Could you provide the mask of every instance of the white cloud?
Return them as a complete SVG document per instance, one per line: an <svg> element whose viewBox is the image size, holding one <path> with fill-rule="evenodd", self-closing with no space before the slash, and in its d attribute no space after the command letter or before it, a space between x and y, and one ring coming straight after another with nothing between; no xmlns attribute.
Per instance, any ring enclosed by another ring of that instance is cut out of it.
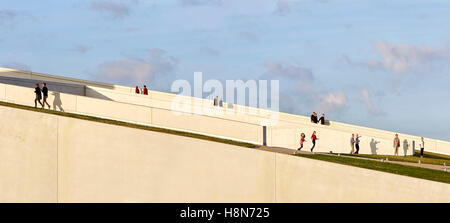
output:
<svg viewBox="0 0 450 223"><path fill-rule="evenodd" d="M222 4L222 0L180 0L181 4L184 6L191 6L208 5L218 5Z"/></svg>
<svg viewBox="0 0 450 223"><path fill-rule="evenodd" d="M321 98L320 102L318 103L314 106L315 110L319 112L320 113L325 113L334 112L344 108L347 103L347 97L345 93L341 90L338 91L334 93L328 93L325 97Z"/></svg>
<svg viewBox="0 0 450 223"><path fill-rule="evenodd" d="M5 64L2 66L4 67L20 70L27 71L31 71L31 70L30 66L27 65L23 63L19 62L13 62Z"/></svg>
<svg viewBox="0 0 450 223"><path fill-rule="evenodd" d="M381 60L372 60L364 62L353 62L346 56L343 58L350 64L360 66L365 66L371 69L380 69L392 72L396 74L403 74L428 71L434 64L434 63L441 60L450 58L450 49L447 47L433 47L422 45L411 45L393 44L385 41L381 42L373 42L373 46L376 52L381 58Z"/></svg>
<svg viewBox="0 0 450 223"><path fill-rule="evenodd" d="M102 80L106 79L115 83L136 84L144 83L150 81L157 75L165 75L170 74L170 72L174 70L178 63L177 59L166 55L165 51L160 49L148 49L149 56L145 59L137 58L126 58L118 60L104 62L98 66L98 71L97 78Z"/></svg>
<svg viewBox="0 0 450 223"><path fill-rule="evenodd" d="M297 65L279 63L272 61L268 61L264 64L267 70L267 74L269 78L273 78L275 76L287 78L289 84L294 82L293 89L280 88L285 91L279 95L287 95L282 98L290 98L291 101L295 101L293 105L289 105L289 109L292 110L298 111L298 107L302 107L303 112L312 112L313 110L326 113L339 111L345 107L347 103L347 95L341 90L334 92L330 92L323 86L318 86L315 82L315 78L311 70ZM282 104L283 108L287 107ZM296 107L295 109L290 107ZM320 96L325 94L325 96Z"/></svg>
<svg viewBox="0 0 450 223"><path fill-rule="evenodd" d="M15 11L5 9L1 9L0 12L0 26L6 25L17 15Z"/></svg>
<svg viewBox="0 0 450 223"><path fill-rule="evenodd" d="M259 42L259 37L256 35L247 31L242 31L244 32L240 32L239 35L240 38L249 42L250 42L254 43Z"/></svg>
<svg viewBox="0 0 450 223"><path fill-rule="evenodd" d="M129 15L130 13L130 8L126 5L122 3L118 3L106 1L93 1L91 4L91 9L99 12L108 14L111 18L116 19L121 19Z"/></svg>
<svg viewBox="0 0 450 223"><path fill-rule="evenodd" d="M274 13L275 15L284 16L290 13L291 11L291 4L290 0L276 0L276 7Z"/></svg>
<svg viewBox="0 0 450 223"><path fill-rule="evenodd" d="M314 77L312 73L309 69L301 67L302 66L288 64L278 63L270 60L265 63L265 67L267 68L269 74L277 76L281 76L293 78L303 81L305 81L310 82L314 80Z"/></svg>
<svg viewBox="0 0 450 223"><path fill-rule="evenodd" d="M80 54L84 54L92 48L84 45L77 45L72 48L68 50L73 51L80 53Z"/></svg>
<svg viewBox="0 0 450 223"><path fill-rule="evenodd" d="M199 52L204 55L208 56L212 56L215 57L220 55L220 52L217 50L213 48L209 47L201 47L200 49L199 47Z"/></svg>
<svg viewBox="0 0 450 223"><path fill-rule="evenodd" d="M366 89L362 89L361 92L362 100L366 106L367 109L369 113L370 114L374 116L384 115L384 112L378 108L376 108L372 102L370 92Z"/></svg>

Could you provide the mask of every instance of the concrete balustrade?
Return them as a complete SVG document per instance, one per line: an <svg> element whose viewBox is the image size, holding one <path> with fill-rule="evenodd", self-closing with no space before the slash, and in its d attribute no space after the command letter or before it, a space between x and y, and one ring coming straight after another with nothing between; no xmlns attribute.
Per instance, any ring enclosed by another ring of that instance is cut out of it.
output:
<svg viewBox="0 0 450 223"><path fill-rule="evenodd" d="M62 93L49 91L49 95L48 102L54 110L76 113L140 124L160 127L184 131L222 138L258 144L262 144L262 127L258 125L210 116L201 116L186 112L174 112L170 110L112 101ZM12 85L0 84L0 96L3 101L30 106L34 106L34 100L35 96L33 88L29 88Z"/></svg>
<svg viewBox="0 0 450 223"><path fill-rule="evenodd" d="M331 121L329 126L323 126L311 123L308 117L261 109L238 105L228 108L228 104L224 102L224 107L212 107L212 100L178 95L163 92L149 91L149 95L138 95L134 93L134 88L116 85L111 85L100 83L35 73L0 68L0 76L5 76L25 78L30 78L35 80L58 81L69 84L86 85L86 96L150 107L153 109L172 110L206 116L205 120L210 120L211 117L215 117L221 120L234 121L241 123L246 123L252 125L267 125L266 119L277 116L278 120L274 126L268 126L268 134L270 134L270 141L268 145L294 149L299 147L300 132L305 132L307 141L315 129L320 139L317 144L315 151L322 152L329 152L330 148L334 151L350 151L349 141L352 133L358 134L362 135L360 147L360 153L376 154L393 154L393 139L396 132L376 129ZM398 154L412 154L413 140L415 143L415 149L419 149L420 137L407 134L398 133L402 143ZM450 154L450 142L441 141L429 138L425 138L426 144L425 150L435 152L446 154ZM184 102L189 102L189 108L178 108L173 106L173 102L175 97ZM246 137L253 140L261 138L262 133L258 133L251 127L251 133L257 133L252 137ZM408 146L405 150L403 142L406 138ZM194 129L208 128L208 126L198 126ZM208 122L199 122L211 125L216 125ZM376 142L381 142L373 144L372 138ZM204 133L211 131L205 130ZM211 136L216 134L209 133ZM169 125L175 125L175 122ZM223 126L219 124L216 126Z"/></svg>

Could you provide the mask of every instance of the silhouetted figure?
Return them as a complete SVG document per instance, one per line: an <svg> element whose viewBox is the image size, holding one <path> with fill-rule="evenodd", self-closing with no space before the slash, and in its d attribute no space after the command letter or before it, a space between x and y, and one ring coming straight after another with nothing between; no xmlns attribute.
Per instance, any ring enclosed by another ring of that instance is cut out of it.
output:
<svg viewBox="0 0 450 223"><path fill-rule="evenodd" d="M313 145L311 149L310 149L312 153L314 148L315 148L316 140L318 140L317 136L316 135L316 131L314 131L311 137L311 138Z"/></svg>
<svg viewBox="0 0 450 223"><path fill-rule="evenodd" d="M55 92L51 95L54 95L53 108L55 111L57 106L58 107L60 111L64 112L64 109L62 107L62 103L60 97L60 93L56 92Z"/></svg>
<svg viewBox="0 0 450 223"><path fill-rule="evenodd" d="M222 97L219 101L219 107L223 107L223 102Z"/></svg>
<svg viewBox="0 0 450 223"><path fill-rule="evenodd" d="M376 141L372 138L370 143L371 151L372 154L376 155L377 153L376 151L378 150L376 146L376 145L381 142L378 142Z"/></svg>
<svg viewBox="0 0 450 223"><path fill-rule="evenodd" d="M34 101L35 105L35 108L37 108L37 102L39 102L39 103L43 108L43 105L40 100L41 100L42 96L41 89L39 88L39 84L36 84L35 86L35 90L34 92L36 96Z"/></svg>
<svg viewBox="0 0 450 223"><path fill-rule="evenodd" d="M358 136L360 135L356 134L355 141L355 147L356 149L355 154L359 154L359 145L360 141L359 138L363 136Z"/></svg>
<svg viewBox="0 0 450 223"><path fill-rule="evenodd" d="M409 150L409 145L407 140L406 139L403 141L403 144L404 156L408 155L407 154L408 148Z"/></svg>
<svg viewBox="0 0 450 223"><path fill-rule="evenodd" d="M135 91L136 94L140 94L140 90L138 86L136 86Z"/></svg>
<svg viewBox="0 0 450 223"><path fill-rule="evenodd" d="M311 116L311 122L316 123L318 123L317 115L314 111Z"/></svg>
<svg viewBox="0 0 450 223"><path fill-rule="evenodd" d="M50 106L47 101L48 95L48 88L46 87L46 83L43 83L42 86L43 86L42 90L43 96L42 108L46 107L45 106L46 103L47 105L50 110Z"/></svg>
<svg viewBox="0 0 450 223"><path fill-rule="evenodd" d="M325 116L323 113L321 117L319 120L320 124L323 125L325 124Z"/></svg>
<svg viewBox="0 0 450 223"><path fill-rule="evenodd" d="M144 95L148 95L148 90L146 86L147 85L144 85L143 92Z"/></svg>
<svg viewBox="0 0 450 223"><path fill-rule="evenodd" d="M397 133L396 135L395 133L395 137L393 141L394 153L394 155L398 156L398 149L400 146L400 140Z"/></svg>

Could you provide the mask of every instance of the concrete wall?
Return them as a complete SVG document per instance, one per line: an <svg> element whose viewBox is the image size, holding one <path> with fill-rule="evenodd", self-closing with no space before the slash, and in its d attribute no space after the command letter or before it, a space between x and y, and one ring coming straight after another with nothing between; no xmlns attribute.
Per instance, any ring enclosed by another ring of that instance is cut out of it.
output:
<svg viewBox="0 0 450 223"><path fill-rule="evenodd" d="M0 76L0 83L11 85L21 86L31 88L29 87L34 88L34 87L37 82L42 89L42 82L46 82L47 86L51 86L53 91L55 91L63 93L71 94L83 96L85 95L85 87L84 85L72 84L61 83L57 82L52 82L39 80L21 79L23 78L6 77ZM106 97L102 99L107 99Z"/></svg>
<svg viewBox="0 0 450 223"><path fill-rule="evenodd" d="M450 185L442 183L432 183L429 181L403 176L397 175L332 163L318 161L310 159L297 159L299 157L276 154L276 196L277 202L387 202L448 202L450 193Z"/></svg>
<svg viewBox="0 0 450 223"><path fill-rule="evenodd" d="M238 105L233 105L230 109L226 103L223 108L212 107L212 100L183 96L150 90L149 95L136 95L133 88L116 85L111 85L94 82L61 77L0 68L0 76L14 76L14 77L60 81L66 83L86 85L86 93L88 97L100 98L149 107L162 110L153 114L162 113L167 110L180 111L187 115L177 116L169 115L157 119L153 118L155 125L170 127L177 129L205 133L214 136L223 136L229 138L230 132L227 126L235 127L239 123L246 123L250 125L249 129L234 129L232 132L238 135L246 135L244 141L261 143L262 130L258 130L258 126L266 125L269 118L278 118L278 122L268 128L268 145L296 149L299 145L299 136L302 131L307 135L307 142L304 147L310 147L310 137L313 131L317 131L319 139L315 151L322 152L334 151L339 152L350 152L349 142L352 132L362 135L360 147L360 153L371 154L394 154L392 143L393 139L396 132L382 130L331 121L329 126L322 126L310 123L309 117L265 110ZM413 154L413 140L416 150L419 146L420 137L407 134L399 134L402 141L399 154ZM425 138L426 146L425 150L445 154L450 154L450 142L443 141L429 138ZM121 120L132 120L133 113L126 113L110 117L115 118L120 116ZM188 102L189 106L174 106L173 100L177 98L181 102ZM173 127L185 121L189 124L190 128L183 128ZM214 123L210 120L222 120L218 123ZM216 128L228 129L220 132ZM101 109L97 109L96 113L102 113Z"/></svg>
<svg viewBox="0 0 450 223"><path fill-rule="evenodd" d="M0 202L450 202L450 185L446 184L314 160L190 138L52 115L0 106L0 136L0 153Z"/></svg>
<svg viewBox="0 0 450 223"><path fill-rule="evenodd" d="M48 115L42 113L32 112L0 106L0 202L57 202L57 137L57 117Z"/></svg>

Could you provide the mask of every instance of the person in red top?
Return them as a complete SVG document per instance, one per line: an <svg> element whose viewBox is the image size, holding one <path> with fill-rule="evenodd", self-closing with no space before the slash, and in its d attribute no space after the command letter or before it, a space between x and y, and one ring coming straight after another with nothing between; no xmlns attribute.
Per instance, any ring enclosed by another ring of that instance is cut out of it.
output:
<svg viewBox="0 0 450 223"><path fill-rule="evenodd" d="M148 95L148 88L147 90L146 85L144 85L143 93L144 95Z"/></svg>
<svg viewBox="0 0 450 223"><path fill-rule="evenodd" d="M303 147L303 143L307 140L305 140L305 134L303 133L301 133L300 143L300 147L296 150L300 151Z"/></svg>
<svg viewBox="0 0 450 223"><path fill-rule="evenodd" d="M318 139L316 135L316 131L314 131L311 137L313 145L311 149L311 153L312 152L315 146L316 139L317 141Z"/></svg>
<svg viewBox="0 0 450 223"><path fill-rule="evenodd" d="M136 86L135 91L136 94L140 94L140 91L138 86Z"/></svg>

